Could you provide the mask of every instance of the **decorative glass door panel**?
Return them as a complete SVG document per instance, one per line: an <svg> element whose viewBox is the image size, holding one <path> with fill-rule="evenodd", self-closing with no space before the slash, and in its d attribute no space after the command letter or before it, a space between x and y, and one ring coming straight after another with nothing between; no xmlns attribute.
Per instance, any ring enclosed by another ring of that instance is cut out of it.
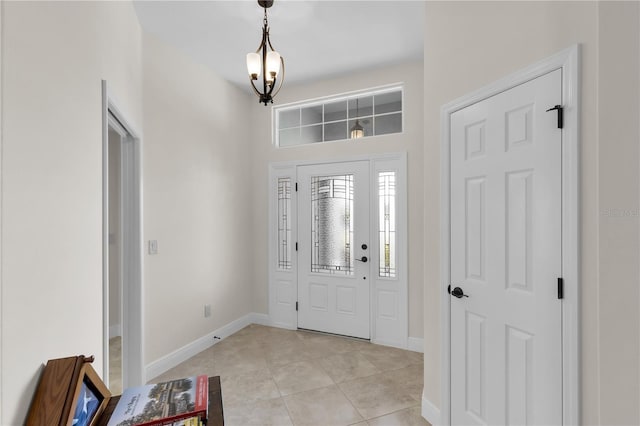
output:
<svg viewBox="0 0 640 426"><path fill-rule="evenodd" d="M311 225L312 252L311 261L311 271L315 273L341 274L350 276L354 274L354 256L352 248L353 232L353 222L352 218L353 204L353 174L334 176L312 176L311 181Z"/></svg>
<svg viewBox="0 0 640 426"><path fill-rule="evenodd" d="M396 176L396 172L391 171L378 173L378 196L379 200L378 209L379 223L378 223L379 245L379 276L387 278L396 278Z"/></svg>
<svg viewBox="0 0 640 426"><path fill-rule="evenodd" d="M288 177L278 178L278 209L277 213L278 221L278 269L283 270L290 270L292 266L291 261L291 178Z"/></svg>

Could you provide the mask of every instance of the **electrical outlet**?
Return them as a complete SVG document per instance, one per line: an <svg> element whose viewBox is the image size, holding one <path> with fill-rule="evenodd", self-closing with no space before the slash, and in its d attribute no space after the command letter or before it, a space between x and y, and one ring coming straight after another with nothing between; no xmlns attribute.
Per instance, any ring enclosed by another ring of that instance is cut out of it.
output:
<svg viewBox="0 0 640 426"><path fill-rule="evenodd" d="M158 253L158 244L157 240L149 240L149 245L148 250L150 255L154 255Z"/></svg>
<svg viewBox="0 0 640 426"><path fill-rule="evenodd" d="M206 318L211 316L211 306L210 304L206 304L205 306L204 304L204 317Z"/></svg>

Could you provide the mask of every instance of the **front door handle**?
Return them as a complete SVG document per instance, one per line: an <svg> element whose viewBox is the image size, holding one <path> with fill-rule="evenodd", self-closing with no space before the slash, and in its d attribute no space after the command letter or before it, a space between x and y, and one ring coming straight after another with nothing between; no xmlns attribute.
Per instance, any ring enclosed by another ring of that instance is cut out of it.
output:
<svg viewBox="0 0 640 426"><path fill-rule="evenodd" d="M449 287L449 293L455 297L457 298L468 297L470 297L468 295L464 294L464 292L460 287L456 287L452 290L450 289L450 285Z"/></svg>
<svg viewBox="0 0 640 426"><path fill-rule="evenodd" d="M365 263L369 260L368 259L366 256L362 256L361 259L356 258L355 260L357 261L361 261L361 262Z"/></svg>

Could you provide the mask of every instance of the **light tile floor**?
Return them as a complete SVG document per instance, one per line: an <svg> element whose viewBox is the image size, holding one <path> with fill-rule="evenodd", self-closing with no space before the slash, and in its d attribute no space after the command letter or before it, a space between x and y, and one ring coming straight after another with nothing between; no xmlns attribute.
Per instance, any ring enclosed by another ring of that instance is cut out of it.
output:
<svg viewBox="0 0 640 426"><path fill-rule="evenodd" d="M109 390L114 395L118 395L122 393L122 340L120 336L109 339Z"/></svg>
<svg viewBox="0 0 640 426"><path fill-rule="evenodd" d="M226 426L269 425L316 425L320 426L349 425L398 425L430 425L420 416L420 405L423 382L423 354L381 346L358 340L302 331L293 331L256 325L250 325L151 381L159 382L182 377L201 374L220 375Z"/></svg>

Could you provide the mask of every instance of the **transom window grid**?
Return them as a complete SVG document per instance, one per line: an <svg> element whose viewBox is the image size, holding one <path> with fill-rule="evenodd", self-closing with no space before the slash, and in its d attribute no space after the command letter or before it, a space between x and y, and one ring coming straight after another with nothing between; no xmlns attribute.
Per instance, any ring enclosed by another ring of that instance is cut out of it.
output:
<svg viewBox="0 0 640 426"><path fill-rule="evenodd" d="M352 248L353 234L354 230L352 217L353 207L353 188L354 176L350 174L335 176L315 176L311 178L312 227L311 231L312 235L311 272L329 274L337 274L350 276L354 274L354 254Z"/></svg>
<svg viewBox="0 0 640 426"><path fill-rule="evenodd" d="M349 139L350 131L356 122L364 128L364 138L388 134L399 133L403 132L403 90L400 86L381 90L367 92L349 96L339 96L328 98L322 101L302 103L292 106L275 107L274 122L276 143L277 147L284 147L315 143L345 140Z"/></svg>

